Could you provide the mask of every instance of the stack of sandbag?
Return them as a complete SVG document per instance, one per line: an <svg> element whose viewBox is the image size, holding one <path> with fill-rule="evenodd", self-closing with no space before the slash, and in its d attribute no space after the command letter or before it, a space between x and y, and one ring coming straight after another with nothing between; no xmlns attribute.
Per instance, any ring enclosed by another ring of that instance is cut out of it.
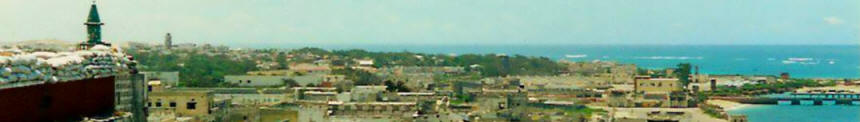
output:
<svg viewBox="0 0 860 122"><path fill-rule="evenodd" d="M8 78L12 75L12 71L10 67L9 69L9 65L8 65L11 60L11 57L4 56L0 56L0 84L3 84L12 82L14 80L12 80Z"/></svg>
<svg viewBox="0 0 860 122"><path fill-rule="evenodd" d="M50 82L57 82L78 80L90 78L94 78L115 75L120 72L125 72L130 70L135 62L132 57L117 51L120 49L111 48L106 46L98 45L86 50L80 50L69 52L16 52L10 56L4 56L0 55L0 84L20 82L45 81Z"/></svg>
<svg viewBox="0 0 860 122"><path fill-rule="evenodd" d="M77 80L85 78L85 70L83 67L85 66L84 61L87 60L78 55L64 55L66 56L56 57L46 60L51 66L53 70L52 75L48 81L60 81Z"/></svg>

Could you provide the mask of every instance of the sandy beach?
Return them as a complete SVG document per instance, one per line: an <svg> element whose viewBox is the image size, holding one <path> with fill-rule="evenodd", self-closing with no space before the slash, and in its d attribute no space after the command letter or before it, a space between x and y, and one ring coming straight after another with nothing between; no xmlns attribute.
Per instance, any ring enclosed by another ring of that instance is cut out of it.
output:
<svg viewBox="0 0 860 122"><path fill-rule="evenodd" d="M732 101L720 100L707 100L706 102L710 104L716 105L721 107L726 111L737 109L745 107L750 106L749 104L744 104Z"/></svg>

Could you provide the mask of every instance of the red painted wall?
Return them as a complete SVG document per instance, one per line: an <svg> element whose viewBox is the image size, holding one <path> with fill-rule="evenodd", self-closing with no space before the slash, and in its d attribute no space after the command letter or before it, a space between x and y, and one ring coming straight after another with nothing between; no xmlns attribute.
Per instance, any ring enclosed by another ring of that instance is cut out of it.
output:
<svg viewBox="0 0 860 122"><path fill-rule="evenodd" d="M76 81L71 81L56 83L50 83L23 87L0 89L0 122L25 121L41 121L64 120L73 120L85 117L91 117L97 115L111 114L114 107L114 77L107 77L105 78L91 79Z"/></svg>

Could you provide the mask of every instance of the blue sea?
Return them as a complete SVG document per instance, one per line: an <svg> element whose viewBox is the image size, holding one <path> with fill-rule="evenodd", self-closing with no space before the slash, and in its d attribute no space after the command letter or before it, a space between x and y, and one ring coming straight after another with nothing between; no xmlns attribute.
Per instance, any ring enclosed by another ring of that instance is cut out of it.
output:
<svg viewBox="0 0 860 122"><path fill-rule="evenodd" d="M750 122L860 122L860 106L840 105L826 105L822 106L806 105L753 105L742 108L733 110L729 110L729 114L742 114L747 115Z"/></svg>
<svg viewBox="0 0 860 122"><path fill-rule="evenodd" d="M719 74L743 74L766 75L777 75L783 72L788 72L792 77L815 78L860 78L860 45L321 45L317 46L299 45L291 45L287 48L318 47L326 49L363 49L371 51L396 52L406 51L424 53L453 54L465 54L470 53L487 54L502 53L510 55L541 56L547 57L557 60L580 61L615 61L623 63L632 63L644 68L657 68L674 67L679 63L688 62L700 67L700 73Z"/></svg>

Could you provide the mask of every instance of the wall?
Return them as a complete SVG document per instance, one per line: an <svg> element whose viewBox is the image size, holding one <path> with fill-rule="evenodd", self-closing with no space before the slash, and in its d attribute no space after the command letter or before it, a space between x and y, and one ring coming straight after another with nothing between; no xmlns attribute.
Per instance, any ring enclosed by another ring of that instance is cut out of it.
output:
<svg viewBox="0 0 860 122"><path fill-rule="evenodd" d="M290 79L290 77L286 76L266 76L246 75L229 75L224 77L224 80L232 84L236 84L240 86L274 86L283 85L283 80L286 79Z"/></svg>
<svg viewBox="0 0 860 122"><path fill-rule="evenodd" d="M213 101L213 95L210 91L189 90L187 91L173 90L150 92L147 105L149 104L150 112L171 112L176 113L180 116L187 116L208 115L210 111L210 105ZM195 109L188 109L188 103L192 102L196 102ZM170 107L171 101L176 103L176 107ZM157 107L157 103L160 101L161 103L161 107Z"/></svg>
<svg viewBox="0 0 860 122"><path fill-rule="evenodd" d="M667 93L675 91L680 91L682 87L678 79L640 79L635 81L637 86L635 90L637 92L660 92Z"/></svg>

